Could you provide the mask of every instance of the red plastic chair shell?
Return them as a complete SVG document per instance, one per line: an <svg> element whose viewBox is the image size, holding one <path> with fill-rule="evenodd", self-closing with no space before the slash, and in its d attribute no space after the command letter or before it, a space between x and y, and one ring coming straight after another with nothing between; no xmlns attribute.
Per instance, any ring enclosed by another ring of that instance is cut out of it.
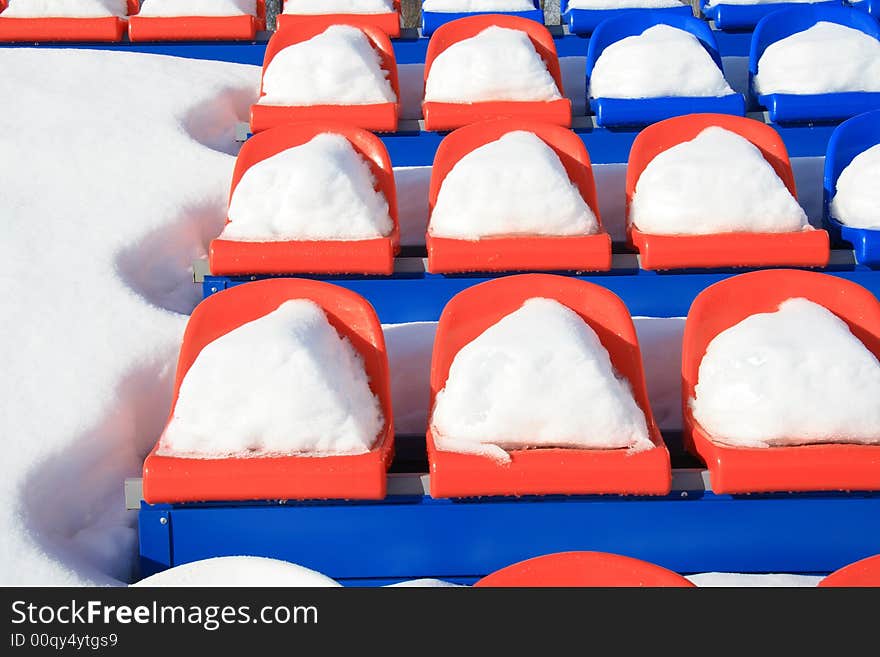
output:
<svg viewBox="0 0 880 657"><path fill-rule="evenodd" d="M287 149L304 144L321 133L332 133L344 136L368 163L377 182L376 189L382 192L387 202L393 227L391 236L362 240L331 240L255 242L216 239L212 241L209 253L209 269L215 275L319 273L392 274L394 264L394 256L399 247L399 226L394 173L387 150L379 138L367 131L347 125L327 121L280 126L257 134L244 143L236 161L229 197L230 203L237 185L248 168Z"/></svg>
<svg viewBox="0 0 880 657"><path fill-rule="evenodd" d="M829 575L819 582L818 586L823 587L880 587L880 554L878 554L855 562L839 569Z"/></svg>
<svg viewBox="0 0 880 657"><path fill-rule="evenodd" d="M622 449L531 449L510 451L511 462L501 464L488 457L437 450L430 427L426 435L430 473L430 492L432 497L455 497L544 494L603 494L664 495L670 491L671 475L669 455L655 422L649 405L638 341L630 315L624 303L607 289L575 278L545 274L523 274L495 279L469 288L456 295L444 308L437 330L432 357L430 406L433 412L435 396L445 385L451 363L459 350L505 316L518 309L530 297L554 298L579 314L595 331L609 353L615 369L630 382L635 399L644 413L654 448L635 453Z"/></svg>
<svg viewBox="0 0 880 657"><path fill-rule="evenodd" d="M813 229L788 233L725 233L709 235L658 235L641 232L628 221L628 241L639 251L641 268L656 270L683 268L793 266L818 267L827 266L830 256L829 236L825 230ZM680 143L694 139L706 127L717 126L738 134L752 142L761 152L796 199L797 194L789 157L782 139L773 128L753 119L721 114L693 114L660 121L642 130L634 141L628 161L626 177L626 207L627 217L639 177L652 159L662 152Z"/></svg>
<svg viewBox="0 0 880 657"><path fill-rule="evenodd" d="M127 20L115 16L92 18L58 17L34 18L4 18L2 13L8 6L8 0L0 0L0 42L114 42L122 40L127 28ZM139 12L139 0L127 0L127 11L130 16Z"/></svg>
<svg viewBox="0 0 880 657"><path fill-rule="evenodd" d="M459 160L470 152L513 131L522 130L534 133L555 151L573 182L599 222L600 233L580 236L519 236L483 238L477 241L432 236L429 230L426 239L429 272L437 273L480 271L507 271L550 270L603 271L611 268L611 238L602 228L590 158L582 140L573 132L560 126L515 119L501 119L473 124L457 129L444 138L437 150L433 165L429 190L429 208L432 213L444 179Z"/></svg>
<svg viewBox="0 0 880 657"><path fill-rule="evenodd" d="M276 20L278 29L286 29L294 25L311 23L324 26L342 23L373 26L383 31L392 39L400 36L400 17L401 13L400 0L393 0L394 11L380 14L355 14L349 13L343 14L339 13L318 15L306 14L289 14L279 13Z"/></svg>
<svg viewBox="0 0 880 657"><path fill-rule="evenodd" d="M341 21L336 24L354 25L364 32L380 56L382 69L387 72L389 81L398 102L355 105L278 106L254 104L251 108L251 129L254 133L284 124L306 121L329 120L379 132L394 132L397 128L400 93L395 55L389 37L381 30L373 26ZM328 26L318 21L295 24L277 31L270 39L264 56L263 75L276 54L287 47L310 39L324 32ZM261 96L264 94L261 81Z"/></svg>
<svg viewBox="0 0 880 657"><path fill-rule="evenodd" d="M696 586L681 575L646 561L610 553L572 551L539 556L510 565L486 576L473 585L477 587L681 587L692 588Z"/></svg>
<svg viewBox="0 0 880 657"><path fill-rule="evenodd" d="M689 401L693 398L700 365L708 345L715 336L753 314L776 311L781 302L793 297L802 297L824 306L848 324L851 331L871 351L880 358L880 304L868 290L854 283L826 274L795 270L768 270L738 275L710 286L697 296L688 314L684 332L682 362L684 437L685 446L703 460L709 469L712 491L717 494L799 491L860 490L880 490L880 446L844 444L821 444L760 448L734 447L715 442L693 417Z"/></svg>
<svg viewBox="0 0 880 657"><path fill-rule="evenodd" d="M144 499L149 503L270 499L382 499L386 492L386 471L392 460L394 436L388 365L383 333L375 312L368 302L354 292L320 281L297 279L268 279L234 287L211 296L197 306L186 327L177 367L170 418L173 414L182 380L201 350L210 342L248 322L267 314L289 299L309 299L319 304L336 330L350 341L362 356L372 391L379 399L385 419L385 425L373 449L363 455L318 457L300 456L207 459L193 459L157 455L158 442L144 463Z"/></svg>
<svg viewBox="0 0 880 657"><path fill-rule="evenodd" d="M257 13L253 16L247 15L225 16L187 16L165 17L132 15L128 22L129 39L133 42L166 41L221 40L254 40L258 31L266 30L266 9L265 0L256 0Z"/></svg>
<svg viewBox="0 0 880 657"><path fill-rule="evenodd" d="M550 123L567 127L571 126L571 102L565 97L552 101L485 101L469 103L455 103L426 101L422 104L425 130L438 131L452 130L471 123L496 118L513 118ZM560 93L564 94L558 58L552 36L547 28L535 21L515 16L492 14L484 14L455 20L441 26L432 34L427 48L424 73L424 79L427 81L433 61L447 48L455 43L473 37L488 27L496 26L523 31L527 34L538 53L542 58Z"/></svg>

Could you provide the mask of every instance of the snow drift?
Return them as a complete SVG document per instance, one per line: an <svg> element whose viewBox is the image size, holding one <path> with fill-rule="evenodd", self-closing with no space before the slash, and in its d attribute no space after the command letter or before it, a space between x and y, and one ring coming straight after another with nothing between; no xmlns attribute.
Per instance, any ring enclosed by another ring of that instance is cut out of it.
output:
<svg viewBox="0 0 880 657"><path fill-rule="evenodd" d="M835 193L830 206L831 215L843 224L857 228L880 229L880 143L857 155L843 170L837 180Z"/></svg>

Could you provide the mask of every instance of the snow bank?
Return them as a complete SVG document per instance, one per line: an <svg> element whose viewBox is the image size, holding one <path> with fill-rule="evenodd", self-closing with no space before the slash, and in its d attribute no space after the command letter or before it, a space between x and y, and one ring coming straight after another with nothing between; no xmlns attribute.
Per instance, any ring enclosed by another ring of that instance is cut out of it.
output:
<svg viewBox="0 0 880 657"><path fill-rule="evenodd" d="M576 186L570 179L556 152L532 132L513 131L470 152L457 162L444 179L431 217L429 231L433 236L474 240L489 236L518 235L583 235L598 232L598 222Z"/></svg>
<svg viewBox="0 0 880 657"><path fill-rule="evenodd" d="M132 586L151 587L335 587L340 586L336 581L316 571L288 562L269 558L249 556L228 556L211 558L185 564L157 573L138 582Z"/></svg>
<svg viewBox="0 0 880 657"><path fill-rule="evenodd" d="M854 91L880 91L880 41L861 31L840 24L821 21L806 30L769 44L758 61L758 71L754 79L755 90L760 94L784 93L793 94L817 94Z"/></svg>
<svg viewBox="0 0 880 657"><path fill-rule="evenodd" d="M300 299L284 302L275 310L220 337L203 348L182 381L174 413L160 441L159 455L194 458L248 457L297 454L320 456L368 453L384 424L379 401L371 392L362 359L348 339L340 337L316 302Z"/></svg>
<svg viewBox="0 0 880 657"><path fill-rule="evenodd" d="M460 103L487 101L548 101L558 99L562 97L545 64L526 33L520 30L491 26L476 35L453 44L437 56L433 62L426 81L425 101Z"/></svg>
<svg viewBox="0 0 880 657"><path fill-rule="evenodd" d="M651 9L675 7L684 4L679 0L570 0L568 4L569 9L597 10L629 8L642 8Z"/></svg>
<svg viewBox="0 0 880 657"><path fill-rule="evenodd" d="M835 193L830 206L830 214L843 224L857 228L880 229L880 143L857 155L843 170L838 178Z"/></svg>
<svg viewBox="0 0 880 657"><path fill-rule="evenodd" d="M72 17L87 18L122 16L127 16L127 0L10 0L7 9L1 13L4 18Z"/></svg>
<svg viewBox="0 0 880 657"><path fill-rule="evenodd" d="M590 96L594 98L640 98L677 96L698 97L718 97L733 93L716 63L694 35L686 31L662 23L649 28L637 36L626 37L606 47L595 63L590 80Z"/></svg>
<svg viewBox="0 0 880 657"><path fill-rule="evenodd" d="M776 312L755 314L719 334L710 342L699 368L699 382L695 389L695 399L691 400L694 417L714 440L737 446L758 447L835 442L880 444L880 362L850 331L847 324L823 307L804 299L796 298L785 301Z"/></svg>
<svg viewBox="0 0 880 657"><path fill-rule="evenodd" d="M144 17L217 16L257 15L256 0L188 0L184 1L178 0L144 0L138 15Z"/></svg>
<svg viewBox="0 0 880 657"><path fill-rule="evenodd" d="M429 12L452 13L493 12L514 12L531 11L535 9L534 4L529 0L424 0L421 10Z"/></svg>
<svg viewBox="0 0 880 657"><path fill-rule="evenodd" d="M0 256L12 273L4 278L0 356L5 372L0 388L8 413L0 413L0 432L7 446L0 468L0 582L5 585L72 585L116 583L130 579L137 552L136 516L125 511L121 481L140 474L144 458L161 432L169 409L176 358L186 318L200 295L192 280L191 264L223 226L235 150L234 131L257 95L259 67L132 53L81 50L12 48L0 50L0 170L3 176L0 209L4 227ZM64 120L59 120L59 99L63 100Z"/></svg>
<svg viewBox="0 0 880 657"><path fill-rule="evenodd" d="M431 422L436 446L443 450L478 454L504 461L510 460L506 450L534 447L557 447L642 450L652 447L643 413L634 400L628 382L617 376L607 352L590 326L576 313L555 300L534 297L526 301L521 308L500 320L459 351L453 360L445 387L437 394Z"/></svg>
<svg viewBox="0 0 880 657"><path fill-rule="evenodd" d="M286 14L309 15L334 14L378 14L394 12L393 0L285 0L282 13Z"/></svg>
<svg viewBox="0 0 880 657"><path fill-rule="evenodd" d="M799 231L809 225L806 214L756 146L742 136L719 127L708 127L692 140L680 143L657 155L645 168L637 182L630 209L630 221L641 231L652 234L708 234L730 232L754 232L773 233Z"/></svg>
<svg viewBox="0 0 880 657"><path fill-rule="evenodd" d="M432 578L418 578L420 579L409 580L387 585L388 587L401 588L447 588L458 587L462 585L438 579Z"/></svg>
<svg viewBox="0 0 880 657"><path fill-rule="evenodd" d="M389 235L393 227L387 202L382 192L374 190L375 179L368 164L345 137L337 134L322 133L304 144L285 150L250 167L241 178L233 193L229 208L229 221L220 237L224 239L248 241L309 240L350 240L376 238Z"/></svg>
<svg viewBox="0 0 880 657"><path fill-rule="evenodd" d="M273 57L265 71L263 79L263 94L258 103L263 105L304 106L327 104L353 105L395 102L396 97L385 72L381 67L381 59L364 32L354 26L334 25L310 39L284 48Z"/></svg>

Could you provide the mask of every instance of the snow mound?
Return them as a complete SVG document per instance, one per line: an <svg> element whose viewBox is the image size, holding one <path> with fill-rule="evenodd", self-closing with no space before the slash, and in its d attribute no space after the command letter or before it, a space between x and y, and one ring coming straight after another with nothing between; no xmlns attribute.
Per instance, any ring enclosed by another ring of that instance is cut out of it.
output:
<svg viewBox="0 0 880 657"><path fill-rule="evenodd" d="M379 401L370 390L362 359L348 339L339 336L320 307L310 300L298 299L282 303L277 309L224 335L204 347L183 379L172 417L160 441L159 454L193 458L211 458L301 454L319 456L368 453L384 424Z"/></svg>
<svg viewBox="0 0 880 657"><path fill-rule="evenodd" d="M222 16L257 15L256 0L188 0L184 2L177 0L144 0L139 11L138 15L143 17Z"/></svg>
<svg viewBox="0 0 880 657"><path fill-rule="evenodd" d="M386 587L401 588L449 588L460 587L461 585L446 581L434 578L421 578L417 579L403 581L388 585Z"/></svg>
<svg viewBox="0 0 880 657"><path fill-rule="evenodd" d="M556 152L532 132L513 131L472 151L458 161L443 180L430 221L429 231L433 236L475 240L482 237L510 235L582 235L598 232L598 223L595 216L568 175Z"/></svg>
<svg viewBox="0 0 880 657"><path fill-rule="evenodd" d="M850 331L846 323L822 306L801 297L784 301L776 312L755 314L719 334L710 342L699 368L699 380L691 403L694 417L714 440L735 446L760 447L834 442L880 444L880 362Z"/></svg>
<svg viewBox="0 0 880 657"><path fill-rule="evenodd" d="M282 14L311 15L334 14L381 14L394 12L393 0L285 0Z"/></svg>
<svg viewBox="0 0 880 657"><path fill-rule="evenodd" d="M595 63L590 80L590 96L594 98L642 98L683 96L688 97L719 97L734 93L716 63L694 35L686 31L664 24L657 24L638 35L624 38L606 47Z"/></svg>
<svg viewBox="0 0 880 657"><path fill-rule="evenodd" d="M368 164L345 137L337 134L324 133L316 136L307 143L285 150L250 167L244 174L233 192L229 207L229 221L219 238L246 241L315 240L354 240L376 238L390 235L393 225L387 201L382 193L374 189L375 179Z"/></svg>
<svg viewBox="0 0 880 657"><path fill-rule="evenodd" d="M514 12L531 11L535 9L534 4L529 0L425 0L422 4L422 10L427 12L452 13L495 12Z"/></svg>
<svg viewBox="0 0 880 657"><path fill-rule="evenodd" d="M805 30L770 44L761 55L754 81L755 90L760 94L784 93L789 94L817 94L856 91L880 92L880 41L862 31L839 24L822 21Z"/></svg>
<svg viewBox="0 0 880 657"><path fill-rule="evenodd" d="M692 140L680 143L664 151L651 160L639 177L631 203L629 219L639 230L651 234L682 234L701 235L731 232L750 232L773 233L800 231L809 225L804 211L756 146L742 136L722 128L713 126L705 129Z"/></svg>
<svg viewBox="0 0 880 657"><path fill-rule="evenodd" d="M857 228L880 229L880 143L857 155L843 170L837 180L835 193L830 206L830 214L843 224Z"/></svg>
<svg viewBox="0 0 880 657"><path fill-rule="evenodd" d="M593 329L576 313L555 300L536 297L526 301L521 308L503 318L459 351L453 360L445 387L436 396L431 425L436 447L441 450L477 454L503 461L510 460L506 450L536 447L559 447L601 449L629 448L634 451L652 448L643 412L633 398L629 383L615 372L609 356Z"/></svg>
<svg viewBox="0 0 880 657"><path fill-rule="evenodd" d="M631 8L643 8L650 9L667 8L679 6L683 4L680 0L570 0L568 4L569 9L597 10Z"/></svg>
<svg viewBox="0 0 880 657"><path fill-rule="evenodd" d="M127 15L127 0L10 0L7 9L2 12L2 18L26 18L67 17L88 18L111 17L121 17Z"/></svg>
<svg viewBox="0 0 880 657"><path fill-rule="evenodd" d="M228 556L211 558L184 564L155 574L131 585L141 587L299 587L340 587L338 582L316 571L288 562L269 558L249 556Z"/></svg>
<svg viewBox="0 0 880 657"><path fill-rule="evenodd" d="M520 30L491 26L470 38L454 43L436 57L431 66L425 85L425 101L459 103L487 101L551 101L562 97L544 62L526 33Z"/></svg>
<svg viewBox="0 0 880 657"><path fill-rule="evenodd" d="M396 96L387 77L387 72L382 69L380 56L362 30L349 25L333 25L311 39L285 47L273 57L265 71L263 79L263 94L258 103L263 105L304 106L328 104L337 105L354 105L396 102Z"/></svg>

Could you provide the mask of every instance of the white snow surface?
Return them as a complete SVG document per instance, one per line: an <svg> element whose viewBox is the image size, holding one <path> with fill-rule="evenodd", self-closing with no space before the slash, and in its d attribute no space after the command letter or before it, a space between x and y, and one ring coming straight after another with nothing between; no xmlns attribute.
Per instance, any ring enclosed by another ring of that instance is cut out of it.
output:
<svg viewBox="0 0 880 657"><path fill-rule="evenodd" d="M556 152L533 132L513 131L468 153L455 164L443 180L430 221L429 231L433 236L473 240L491 236L522 235L584 235L598 232L598 223L594 214L581 196L577 187L570 179Z"/></svg>
<svg viewBox="0 0 880 657"><path fill-rule="evenodd" d="M427 12L452 13L497 12L514 12L531 11L535 9L534 4L529 0L425 0L422 4L422 10Z"/></svg>
<svg viewBox="0 0 880 657"><path fill-rule="evenodd" d="M341 586L338 582L316 571L285 561L261 557L247 556L228 556L206 559L180 565L145 578L132 585L142 587L335 587Z"/></svg>
<svg viewBox="0 0 880 657"><path fill-rule="evenodd" d="M611 44L603 50L595 63L589 83L590 87L589 93L592 98L641 98L678 96L693 97L717 97L733 94L732 90L724 78L721 70L696 37L689 32L664 24L658 24L647 29L639 35L626 37Z"/></svg>
<svg viewBox="0 0 880 657"><path fill-rule="evenodd" d="M750 574L711 572L690 575L686 578L699 587L815 587L823 578L822 576L787 574Z"/></svg>
<svg viewBox="0 0 880 657"><path fill-rule="evenodd" d="M629 220L643 232L651 234L707 234L733 232L750 232L773 233L799 231L808 227L807 215L757 147L744 137L723 128L712 126L703 130L692 140L680 143L662 152L649 162L638 179L630 208Z"/></svg>
<svg viewBox="0 0 880 657"><path fill-rule="evenodd" d="M729 5L736 5L740 6L745 5L753 5L776 4L784 1L782 0L709 0L706 6ZM824 1L822 0L783 0L786 2L809 4Z"/></svg>
<svg viewBox="0 0 880 657"><path fill-rule="evenodd" d="M880 362L850 331L845 322L825 308L806 299L796 298L784 301L776 312L755 314L717 335L710 343L700 365L692 408L694 417L714 440L735 446L760 447L832 442L880 444Z"/></svg>
<svg viewBox="0 0 880 657"><path fill-rule="evenodd" d="M127 15L127 0L10 0L7 9L2 12L2 18L48 18L72 17L81 18L122 17Z"/></svg>
<svg viewBox="0 0 880 657"><path fill-rule="evenodd" d="M598 10L608 9L639 8L654 9L675 7L684 4L678 0L570 0L568 4L569 9Z"/></svg>
<svg viewBox="0 0 880 657"><path fill-rule="evenodd" d="M139 11L138 15L143 17L222 16L257 15L256 0L144 0Z"/></svg>
<svg viewBox="0 0 880 657"><path fill-rule="evenodd" d="M287 149L250 167L241 178L232 195L229 208L229 221L220 237L224 239L247 241L313 240L352 240L376 238L389 235L393 229L388 204L382 192L374 189L376 182L369 165L344 136L322 132L304 144Z"/></svg>
<svg viewBox="0 0 880 657"><path fill-rule="evenodd" d="M283 14L308 15L335 14L380 14L394 12L393 0L284 0Z"/></svg>
<svg viewBox="0 0 880 657"><path fill-rule="evenodd" d="M185 319L200 295L192 282L191 263L222 228L234 156L234 124L245 119L259 84L259 67L130 53L84 50L0 48L0 94L4 107L0 115L0 212L4 227L0 256L5 264L0 357L4 369L0 431L7 447L0 470L0 584L57 585L107 584L130 579L136 553L135 517L124 510L122 479L141 474L143 459L160 434L168 412L176 360Z"/></svg>
<svg viewBox="0 0 880 657"><path fill-rule="evenodd" d="M273 312L240 326L203 347L182 381L172 417L162 436L158 454L191 458L253 457L296 454L307 456L366 454L374 445L384 423L379 401L371 391L362 358L348 339L339 335L319 305L303 298L284 302Z"/></svg>
<svg viewBox="0 0 880 657"><path fill-rule="evenodd" d="M507 450L535 447L560 447L602 449L627 448L638 451L653 447L642 411L633 398L629 383L615 372L609 356L593 330L578 314L555 300L536 297L528 300L517 310L503 318L461 349L453 360L445 386L436 396L431 423L436 446L442 450L482 455L501 461L509 461Z"/></svg>
<svg viewBox="0 0 880 657"><path fill-rule="evenodd" d="M821 21L807 29L770 44L764 51L758 62L758 71L754 79L755 90L761 94L783 93L788 94L817 94L856 91L880 92L880 41L862 31L836 23Z"/></svg>
<svg viewBox="0 0 880 657"><path fill-rule="evenodd" d="M520 30L491 26L474 36L452 44L437 56L432 63L425 85L425 101L460 103L487 101L549 101L561 98L561 93L543 61L526 33Z"/></svg>
<svg viewBox="0 0 880 657"><path fill-rule="evenodd" d="M263 76L263 94L258 103L262 105L305 106L328 104L339 105L357 105L396 102L396 97L385 70L381 68L381 58L363 31L350 25L332 25L323 32L305 41L293 44L279 51L271 60Z"/></svg>
<svg viewBox="0 0 880 657"><path fill-rule="evenodd" d="M838 177L835 193L830 206L831 215L843 224L857 228L880 229L880 143L858 154L843 170Z"/></svg>

